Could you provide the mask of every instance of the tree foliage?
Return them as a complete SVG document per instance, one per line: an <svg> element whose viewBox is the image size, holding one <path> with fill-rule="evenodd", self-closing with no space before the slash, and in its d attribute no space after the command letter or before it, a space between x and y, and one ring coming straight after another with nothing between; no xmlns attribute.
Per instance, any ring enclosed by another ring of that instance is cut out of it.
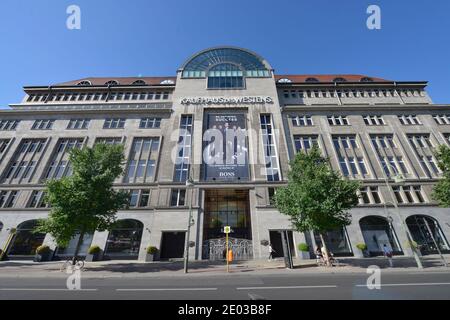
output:
<svg viewBox="0 0 450 320"><path fill-rule="evenodd" d="M123 173L124 154L122 145L108 145L100 143L91 148L75 149L70 150L70 163L73 169L73 175L56 180L47 181L45 201L52 207L48 218L40 221L37 231L52 234L59 246L65 247L73 237L79 234L92 233L96 230L103 231L109 228L116 221L116 212L128 203L129 195L123 191L117 191L112 188L114 180Z"/></svg>
<svg viewBox="0 0 450 320"><path fill-rule="evenodd" d="M322 157L317 145L307 154L300 151L291 162L291 166L288 176L288 185L278 189L274 197L276 206L280 212L289 216L293 226L297 231L304 232L309 230L313 230L322 233L326 231L333 230L351 223L351 216L348 210L358 204L358 198L357 191L360 187L360 183L356 181L351 181L347 179L343 179L339 172L333 171L329 164L328 159Z"/></svg>
<svg viewBox="0 0 450 320"><path fill-rule="evenodd" d="M442 145L436 150L435 154L438 161L438 167L442 170L443 174L443 178L435 185L433 195L433 199L439 202L442 207L450 207L450 149L447 145Z"/></svg>

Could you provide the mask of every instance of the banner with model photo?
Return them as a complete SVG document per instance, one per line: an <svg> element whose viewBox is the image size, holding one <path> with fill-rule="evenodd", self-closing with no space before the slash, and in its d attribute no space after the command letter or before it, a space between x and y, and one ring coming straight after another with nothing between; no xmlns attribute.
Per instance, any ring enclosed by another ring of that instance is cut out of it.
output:
<svg viewBox="0 0 450 320"><path fill-rule="evenodd" d="M246 113L207 113L205 116L205 121L203 139L204 143L203 154L203 176L206 181L231 181L248 180L249 176L248 159L247 133L246 126Z"/></svg>

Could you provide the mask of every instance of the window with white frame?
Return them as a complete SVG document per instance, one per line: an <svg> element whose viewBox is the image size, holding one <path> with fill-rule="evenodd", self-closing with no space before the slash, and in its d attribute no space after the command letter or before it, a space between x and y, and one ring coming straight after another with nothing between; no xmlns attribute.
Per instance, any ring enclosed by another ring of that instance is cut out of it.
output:
<svg viewBox="0 0 450 320"><path fill-rule="evenodd" d="M398 115L398 118L401 124L404 125L420 125L422 124L417 115Z"/></svg>
<svg viewBox="0 0 450 320"><path fill-rule="evenodd" d="M16 129L16 128L20 122L19 120L0 120L0 131L12 131Z"/></svg>
<svg viewBox="0 0 450 320"><path fill-rule="evenodd" d="M129 208L144 208L149 206L150 198L150 189L134 189L129 191L130 196L129 201Z"/></svg>
<svg viewBox="0 0 450 320"><path fill-rule="evenodd" d="M441 114L439 115L433 115L433 117L435 121L438 125L449 125L450 123L450 114L446 115Z"/></svg>
<svg viewBox="0 0 450 320"><path fill-rule="evenodd" d="M2 182L11 184L28 183L32 182L38 164L42 158L46 143L46 139L23 139L21 142L9 164L7 168L5 169Z"/></svg>
<svg viewBox="0 0 450 320"><path fill-rule="evenodd" d="M134 183L153 182L155 178L155 172L159 148L159 137L151 137L147 138L134 138L130 155L126 171L125 182L130 183Z"/></svg>
<svg viewBox="0 0 450 320"><path fill-rule="evenodd" d="M100 137L96 139L95 143L103 143L109 145L118 145L123 143L123 138L121 137Z"/></svg>
<svg viewBox="0 0 450 320"><path fill-rule="evenodd" d="M329 116L327 117L329 125L334 126L344 126L349 125L349 122L346 116L336 116L332 115L334 116Z"/></svg>
<svg viewBox="0 0 450 320"><path fill-rule="evenodd" d="M334 135L332 138L334 147L337 154L338 158L339 165L344 176L364 176L368 175L368 173L363 154L359 147L356 137L356 135Z"/></svg>
<svg viewBox="0 0 450 320"><path fill-rule="evenodd" d="M172 189L171 192L170 205L175 207L178 206L185 206L186 194L186 189Z"/></svg>
<svg viewBox="0 0 450 320"><path fill-rule="evenodd" d="M0 164L3 157L6 153L11 142L11 139L0 139Z"/></svg>
<svg viewBox="0 0 450 320"><path fill-rule="evenodd" d="M260 115L261 131L263 147L265 159L265 164L267 181L279 181L280 179L279 165L278 154L272 121L271 115Z"/></svg>
<svg viewBox="0 0 450 320"><path fill-rule="evenodd" d="M106 129L120 129L124 128L126 119L122 118L109 118L105 120L103 128Z"/></svg>
<svg viewBox="0 0 450 320"><path fill-rule="evenodd" d="M450 144L450 133L446 133L445 135L444 133L444 137L448 144Z"/></svg>
<svg viewBox="0 0 450 320"><path fill-rule="evenodd" d="M90 123L90 119L71 119L69 122L67 129L88 129Z"/></svg>
<svg viewBox="0 0 450 320"><path fill-rule="evenodd" d="M409 173L408 168L403 159L403 157L399 150L396 146L393 135L389 134L383 134L381 135L371 135L371 140L376 152L383 170L387 176L394 176L400 174L404 175Z"/></svg>
<svg viewBox="0 0 450 320"><path fill-rule="evenodd" d="M291 117L292 121L292 125L295 127L312 126L313 126L313 124L312 117L308 115L299 115L297 116L293 116Z"/></svg>
<svg viewBox="0 0 450 320"><path fill-rule="evenodd" d="M69 161L70 154L70 150L75 149L81 149L83 145L84 139L82 138L63 138L58 141L56 148L53 154L46 174L44 179L58 179L72 175L72 168Z"/></svg>
<svg viewBox="0 0 450 320"><path fill-rule="evenodd" d="M434 156L433 150L434 146L430 139L430 134L408 134L407 136L408 140L416 155L425 173L429 177L437 177L440 173L440 169L438 168L436 160Z"/></svg>
<svg viewBox="0 0 450 320"><path fill-rule="evenodd" d="M307 153L314 145L318 146L318 136L316 135L295 135L294 137L294 141L296 152L298 152L303 151Z"/></svg>
<svg viewBox="0 0 450 320"><path fill-rule="evenodd" d="M27 204L27 208L47 208L49 207L47 203L45 201L45 191L41 190L33 190Z"/></svg>
<svg viewBox="0 0 450 320"><path fill-rule="evenodd" d="M360 197L359 198L359 203L362 204L378 204L382 203L381 197L379 192L379 188L376 186L368 186L360 189L359 192Z"/></svg>
<svg viewBox="0 0 450 320"><path fill-rule="evenodd" d="M15 190L4 190L0 191L0 208L11 208L15 206L19 193L19 191Z"/></svg>
<svg viewBox="0 0 450 320"><path fill-rule="evenodd" d="M189 177L190 162L192 146L192 141L193 119L192 115L182 115L180 122L180 130L178 142L177 147L177 153L174 171L174 181L178 182L182 182L186 181Z"/></svg>
<svg viewBox="0 0 450 320"><path fill-rule="evenodd" d="M51 130L53 126L54 122L54 120L52 119L41 119L35 121L31 129L34 130Z"/></svg>
<svg viewBox="0 0 450 320"><path fill-rule="evenodd" d="M160 128L161 120L161 118L157 118L153 117L154 118L142 118L140 121L139 129L140 128L146 128L144 129L153 128Z"/></svg>
<svg viewBox="0 0 450 320"><path fill-rule="evenodd" d="M371 126L378 126L385 125L385 122L382 116L376 115L364 115L363 118L366 125Z"/></svg>
<svg viewBox="0 0 450 320"><path fill-rule="evenodd" d="M394 192L395 197L398 203L402 204L403 203L409 203L407 204L416 203L423 203L427 202L422 192L422 189L420 185L408 185L406 186L393 186L392 188Z"/></svg>

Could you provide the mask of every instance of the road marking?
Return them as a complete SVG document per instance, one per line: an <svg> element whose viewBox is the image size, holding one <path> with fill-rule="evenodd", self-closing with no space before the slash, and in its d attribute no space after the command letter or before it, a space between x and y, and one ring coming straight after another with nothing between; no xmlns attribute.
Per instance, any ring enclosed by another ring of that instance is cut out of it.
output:
<svg viewBox="0 0 450 320"><path fill-rule="evenodd" d="M335 285L322 285L320 286L288 286L260 287L240 287L235 289L240 290L261 290L280 289L305 289L324 288L337 288L337 286Z"/></svg>
<svg viewBox="0 0 450 320"><path fill-rule="evenodd" d="M131 289L116 289L116 291L214 291L219 289L217 288L135 288Z"/></svg>
<svg viewBox="0 0 450 320"><path fill-rule="evenodd" d="M58 288L0 288L0 291L96 291L99 289L82 289L74 290Z"/></svg>
<svg viewBox="0 0 450 320"><path fill-rule="evenodd" d="M381 287L386 287L403 286L435 286L446 285L450 285L450 283L399 283L397 284L380 284ZM356 287L367 287L368 285L366 284L364 285L356 285Z"/></svg>

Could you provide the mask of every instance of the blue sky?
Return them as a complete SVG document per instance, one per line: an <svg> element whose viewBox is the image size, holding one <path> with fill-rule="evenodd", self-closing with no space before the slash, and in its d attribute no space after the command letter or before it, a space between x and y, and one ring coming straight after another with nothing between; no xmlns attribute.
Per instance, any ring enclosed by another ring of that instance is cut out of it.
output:
<svg viewBox="0 0 450 320"><path fill-rule="evenodd" d="M199 50L216 45L234 45L248 48L264 56L279 74L317 74L354 73L382 77L393 80L428 80L430 93L435 103L450 103L450 0L425 1L389 0L383 1L347 0L343 1L325 0L256 0L183 0L171 1L137 0L120 1L116 0L2 0L0 6L0 109L21 100L23 85L47 85L90 76L148 76L175 75L176 69L192 54ZM366 9L371 4L380 5L382 12L382 29L373 31L366 28ZM66 9L71 3L81 7L81 30L67 30L66 25Z"/></svg>

